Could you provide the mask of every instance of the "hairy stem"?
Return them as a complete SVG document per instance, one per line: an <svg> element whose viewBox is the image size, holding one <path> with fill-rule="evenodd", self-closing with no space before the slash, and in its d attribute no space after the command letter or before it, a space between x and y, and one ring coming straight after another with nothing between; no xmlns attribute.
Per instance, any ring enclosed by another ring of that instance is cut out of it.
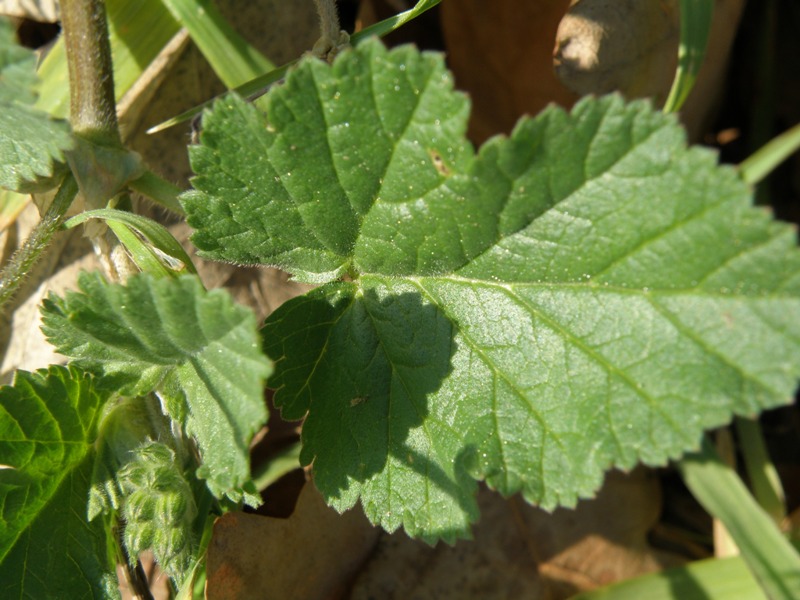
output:
<svg viewBox="0 0 800 600"><path fill-rule="evenodd" d="M104 0L63 0L61 4L63 26L70 85L70 122L76 135L98 146L122 148L116 112L112 64L105 5ZM96 228L89 236L106 276L112 281L123 281L127 274L136 270L118 240L105 228ZM85 199L89 208L97 208L110 198L88 194ZM102 180L102 173L96 176ZM74 160L83 159L78 155ZM119 189L113 185L110 189Z"/></svg>
<svg viewBox="0 0 800 600"><path fill-rule="evenodd" d="M339 36L340 28L336 4L336 0L315 0L316 6L320 21L320 37L333 41L337 40Z"/></svg>
<svg viewBox="0 0 800 600"><path fill-rule="evenodd" d="M70 173L65 178L52 203L24 243L13 255L0 274L0 307L1 309L19 288L26 275L45 249L56 232L60 227L68 210L78 191L77 183Z"/></svg>
<svg viewBox="0 0 800 600"><path fill-rule="evenodd" d="M61 5L63 30L69 71L71 112L70 121L74 131L82 137L103 145L122 146L117 122L112 63L104 0L62 0Z"/></svg>

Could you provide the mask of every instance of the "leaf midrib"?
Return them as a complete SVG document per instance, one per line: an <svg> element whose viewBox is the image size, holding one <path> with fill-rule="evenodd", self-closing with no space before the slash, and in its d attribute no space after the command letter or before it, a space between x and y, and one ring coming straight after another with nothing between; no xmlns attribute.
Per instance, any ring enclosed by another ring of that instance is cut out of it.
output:
<svg viewBox="0 0 800 600"><path fill-rule="evenodd" d="M661 410L658 398L648 394L631 379L624 368L620 368L588 346L578 337L566 330L558 320L543 312L538 307L532 306L517 294L514 284L471 279L456 276L387 278L374 275L377 282L382 283L387 279L407 282L415 286L426 299L443 311L452 322L457 322L426 288L426 282L447 282L493 288L501 291L544 322L570 344L577 348L607 373L623 382L638 396L646 400L652 411L658 414L677 434L683 430L682 425L674 421L669 414ZM632 295L645 299L652 307L692 342L699 345L703 350L721 361L742 377L772 395L778 392L767 387L755 376L742 370L741 365L732 364L727 357L715 350L680 322L676 322L673 314L656 301L659 297L688 295L694 299L699 296L714 299L772 300L777 298L737 296L730 294L698 294L696 290L649 292L634 289L585 283L557 284L524 284L516 284L527 289L538 287L549 290L568 288ZM471 349L481 356L487 366L499 376L504 378L512 390L530 406L532 413L539 421L543 432L547 434L547 429L535 409L507 378L481 350L480 346L461 331L460 335L469 343ZM367 277L366 283L374 277Z"/></svg>

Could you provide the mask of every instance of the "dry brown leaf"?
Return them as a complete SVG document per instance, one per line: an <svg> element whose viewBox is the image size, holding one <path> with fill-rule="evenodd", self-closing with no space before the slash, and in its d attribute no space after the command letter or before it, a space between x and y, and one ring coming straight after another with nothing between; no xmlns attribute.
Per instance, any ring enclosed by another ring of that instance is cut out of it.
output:
<svg viewBox="0 0 800 600"><path fill-rule="evenodd" d="M574 0L558 28L554 61L556 74L565 85L579 95L600 94L620 91L628 97L654 97L657 105L663 105L675 72L679 34L679 17L678 0Z"/></svg>
<svg viewBox="0 0 800 600"><path fill-rule="evenodd" d="M667 98L675 73L680 32L678 0L573 0L558 29L554 59L556 73L564 85L579 95L602 94L619 91L629 98L651 97L657 106L662 106ZM717 0L704 64L698 76L696 86L681 113L691 138L697 139L720 95L728 57L744 5L744 0Z"/></svg>
<svg viewBox="0 0 800 600"><path fill-rule="evenodd" d="M4 383L10 380L11 372L16 369L33 370L64 361L46 340L40 329L41 318L39 308L43 299L51 292L62 294L67 289L73 289L79 270L96 268L96 261L88 243L77 231L57 233L41 260L35 266L21 288L4 311L0 323L0 346L2 353L0 360L0 371ZM4 234L10 233L13 229L17 241L25 239L39 219L38 210L31 202L22 212L17 220Z"/></svg>
<svg viewBox="0 0 800 600"><path fill-rule="evenodd" d="M0 0L0 14L17 17L22 17L43 22L56 22L60 17L60 8L57 0Z"/></svg>
<svg viewBox="0 0 800 600"><path fill-rule="evenodd" d="M339 597L372 549L378 537L378 530L371 526L359 508L340 515L326 505L314 485L306 484L301 493L294 512L287 520L235 512L226 514L216 521L208 552L206 593L209 600L225 600L257 598L282 600L287 599L319 600Z"/></svg>
<svg viewBox="0 0 800 600"><path fill-rule="evenodd" d="M441 16L450 67L454 72L457 87L470 93L473 105L470 127L470 136L477 144L497 133L508 133L521 115L537 113L552 101L569 107L578 97L561 84L553 72L552 57L557 27L569 4L568 0L460 0L441 3Z"/></svg>
<svg viewBox="0 0 800 600"><path fill-rule="evenodd" d="M481 519L474 531L474 541L463 541L451 547L441 544L433 548L407 538L404 534L383 535L372 559L354 584L350 600L385 599L441 599L478 600L531 598L562 599L579 592L677 563L671 556L661 555L647 546L646 535L660 515L660 492L658 480L642 468L629 476L613 471L596 499L580 502L575 510L559 509L550 514L529 505L517 497L505 501L496 493L484 490L480 494Z"/></svg>

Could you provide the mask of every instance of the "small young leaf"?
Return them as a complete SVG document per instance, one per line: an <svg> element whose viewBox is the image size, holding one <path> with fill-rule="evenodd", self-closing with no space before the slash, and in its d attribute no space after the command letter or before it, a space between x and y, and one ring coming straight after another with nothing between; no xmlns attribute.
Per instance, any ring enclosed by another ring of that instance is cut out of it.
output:
<svg viewBox="0 0 800 600"><path fill-rule="evenodd" d="M96 434L96 424L100 409L107 396L95 390L92 379L72 369L52 367L35 373L18 372L12 385L0 387L0 502L0 598L31 598L64 597L106 598L116 587L112 565L107 563L108 543L103 522L87 523L86 504L94 455L91 450Z"/></svg>
<svg viewBox="0 0 800 600"><path fill-rule="evenodd" d="M37 97L33 90L36 80L35 70L36 60L34 53L15 44L13 29L7 20L0 18L0 186L13 191L30 192L51 188L53 177L63 166L64 152L72 147L72 139L66 122L53 120L45 113L32 107Z"/></svg>
<svg viewBox="0 0 800 600"><path fill-rule="evenodd" d="M83 212L65 222L64 227L69 229L94 218L105 220L120 242L124 246L132 260L141 271L156 277L164 277L175 276L185 268L187 273L197 274L191 260L180 245L164 226L146 217L118 209L96 209Z"/></svg>
<svg viewBox="0 0 800 600"><path fill-rule="evenodd" d="M169 417L163 413L160 403L155 397L135 397L117 398L112 408L106 410L101 423L95 448L96 455L88 504L88 517L91 521L101 514L107 514L122 507L125 495L117 479L118 472L136 458L137 451L146 440L169 440L174 442L174 448L181 450L180 440L174 437Z"/></svg>
<svg viewBox="0 0 800 600"><path fill-rule="evenodd" d="M192 523L197 511L190 485L176 461L175 453L164 444L150 441L145 443L135 450L132 460L119 471L117 478L121 489L126 496L122 509L122 514L125 520L124 541L132 558L151 548L155 559L168 574L180 582L193 564Z"/></svg>
<svg viewBox="0 0 800 600"><path fill-rule="evenodd" d="M248 447L251 438L267 419L263 396L263 380L271 371L270 363L260 351L255 319L250 311L233 303L223 290L206 292L197 278L191 276L156 280L144 275L132 277L125 286L106 284L99 275L84 274L78 279L82 293L70 293L63 299L52 296L44 302L43 329L58 351L103 378L105 385L113 385L121 394L142 395L155 391L162 400L165 409L198 443L203 460L196 476L207 480L208 488L218 497L227 496L236 501L244 498L255 501L243 487L250 489Z"/></svg>
<svg viewBox="0 0 800 600"><path fill-rule="evenodd" d="M195 190L184 201L197 245L211 258L279 265L306 280L329 283L277 309L264 326L265 349L279 367L269 384L277 389L275 401L289 418L305 417L301 462L314 465L315 482L332 505L345 510L360 498L369 518L390 530L400 527L430 540L463 536L476 514L474 478L548 508L572 504L597 490L608 467L630 468L638 461L657 466L698 445L703 430L790 400L800 371L800 260L794 231L752 206L747 187L708 150L686 148L684 134L675 121L640 101L626 104L617 96L581 101L569 114L555 107L519 123L509 138L491 139L476 156L464 138L468 103L451 89L441 58L406 48L387 51L377 42L367 42L328 65L308 59L266 96L267 118L242 101L230 97L206 115L202 145L192 151ZM345 272L353 281L331 282Z"/></svg>

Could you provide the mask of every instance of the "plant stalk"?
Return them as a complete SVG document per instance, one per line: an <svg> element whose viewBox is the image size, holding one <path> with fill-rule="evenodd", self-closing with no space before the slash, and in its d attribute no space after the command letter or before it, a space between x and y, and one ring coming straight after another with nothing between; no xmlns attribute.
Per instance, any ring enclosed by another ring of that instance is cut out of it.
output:
<svg viewBox="0 0 800 600"><path fill-rule="evenodd" d="M78 187L75 178L69 173L63 181L53 201L39 222L20 248L18 248L0 274L0 307L1 309L19 288L28 272L38 259L62 224L68 209L78 193Z"/></svg>
<svg viewBox="0 0 800 600"><path fill-rule="evenodd" d="M320 21L320 37L326 39L333 43L339 38L340 28L336 4L336 0L315 0L315 3Z"/></svg>
<svg viewBox="0 0 800 600"><path fill-rule="evenodd" d="M112 62L104 0L63 0L61 4L62 20L70 86L70 123L76 135L97 146L123 150L117 119ZM96 230L89 235L107 278L112 281L123 281L136 269L117 239L105 228ZM88 208L95 208L111 198L95 197L86 197ZM74 160L86 159L79 156Z"/></svg>
<svg viewBox="0 0 800 600"><path fill-rule="evenodd" d="M75 133L93 142L114 147L122 147L117 121L112 62L104 0L61 0L62 22L69 74L70 90L70 122Z"/></svg>

